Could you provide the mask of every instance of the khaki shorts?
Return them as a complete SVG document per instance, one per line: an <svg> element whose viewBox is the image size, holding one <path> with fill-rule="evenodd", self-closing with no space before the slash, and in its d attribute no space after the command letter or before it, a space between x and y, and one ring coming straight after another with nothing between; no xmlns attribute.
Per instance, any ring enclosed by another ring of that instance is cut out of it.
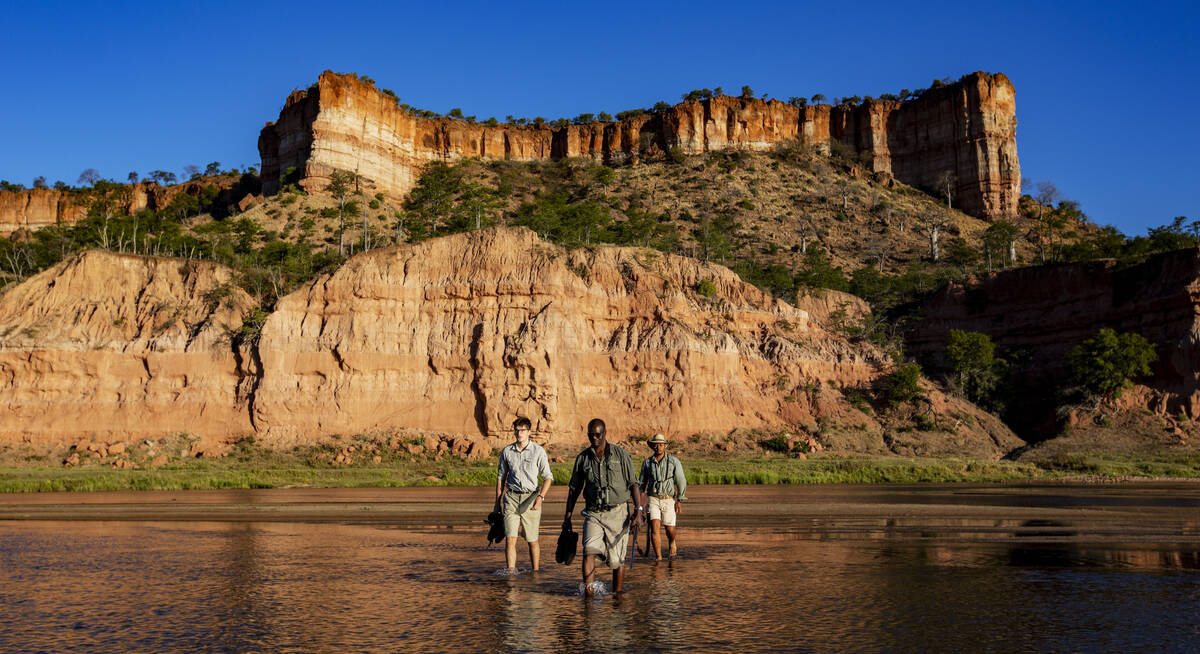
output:
<svg viewBox="0 0 1200 654"><path fill-rule="evenodd" d="M619 569L623 564L629 537L628 531L613 542L613 537L620 533L628 515L628 504L623 503L607 511L601 512L586 511L582 513L584 520L582 537L584 554L600 555L604 558L609 569Z"/></svg>
<svg viewBox="0 0 1200 654"><path fill-rule="evenodd" d="M526 541L532 543L538 540L540 526L541 508L536 510L531 507L519 515L516 511L521 502L535 494L535 492L519 493L510 490L505 492L503 501L502 512L504 520L505 536L509 538L515 538L521 535L522 528Z"/></svg>
<svg viewBox="0 0 1200 654"><path fill-rule="evenodd" d="M648 514L650 520L660 520L663 526L676 526L675 498L671 497L650 497L648 504Z"/></svg>

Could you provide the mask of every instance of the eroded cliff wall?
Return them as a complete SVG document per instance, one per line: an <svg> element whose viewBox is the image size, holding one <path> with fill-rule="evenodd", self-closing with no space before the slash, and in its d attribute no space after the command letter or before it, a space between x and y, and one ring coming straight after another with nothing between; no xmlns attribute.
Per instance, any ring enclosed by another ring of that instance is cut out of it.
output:
<svg viewBox="0 0 1200 654"><path fill-rule="evenodd" d="M527 415L540 433L577 440L590 417L606 416L615 435L664 432L683 434L756 428L776 429L816 419L808 398L784 399L806 383L868 384L884 363L873 351L853 346L813 325L804 312L762 294L726 269L684 258L615 247L570 253L542 242L529 230L491 229L358 256L334 273L281 300L265 326L258 350L263 369L254 405L256 429L286 439L340 431L365 432L400 424L431 431L481 434L505 440L514 415ZM713 279L717 294L709 300L693 291L701 279Z"/></svg>
<svg viewBox="0 0 1200 654"><path fill-rule="evenodd" d="M31 231L54 224L70 225L87 215L88 209L100 196L100 192L89 188L66 190L41 188L18 191L0 191L0 237L7 237L18 231ZM192 180L168 186L147 182L116 186L108 191L114 212L131 215L144 209L160 210L168 206L178 194L200 196L206 185L218 188L221 200L227 203L235 201L247 193L259 191L258 181L249 176L243 180L231 175L222 175Z"/></svg>
<svg viewBox="0 0 1200 654"><path fill-rule="evenodd" d="M1019 191L1014 88L1005 75L976 73L907 102L869 101L854 107L818 105L800 108L774 100L745 99L728 96L685 102L659 113L645 114L617 122L570 125L560 129L502 124L494 127L447 118L423 119L398 108L395 100L357 77L325 71L310 89L292 92L276 122L267 124L260 133L259 143L265 191L277 191L281 174L294 167L307 188L321 188L335 168L359 173L380 191L398 198L408 193L427 162L472 157L524 160L585 156L611 164L634 160L678 147L689 154L734 147L765 151L780 141L795 140L825 148L834 140L867 155L873 169L915 186L932 187L942 173L953 172L957 180L955 207L987 220L1015 215Z"/></svg>
<svg viewBox="0 0 1200 654"><path fill-rule="evenodd" d="M283 448L332 435L412 430L462 436L489 448L504 443L515 415L529 416L545 441L579 443L588 419L604 417L616 439L659 431L678 437L728 434L735 430L806 431L829 450L883 453L900 451L875 418L852 407L841 393L844 388L868 388L889 370L889 360L867 344L848 342L790 304L768 297L723 267L646 250L608 247L568 252L523 229L492 228L364 253L281 299L260 330L238 330L253 302L230 283L234 271L211 264L89 252L31 278L0 296L0 440L66 444L89 435L118 440L185 432L219 443L255 433L260 443ZM973 407L930 390L935 407L976 417L956 431L909 435L905 453L998 457L1020 444L1008 429ZM696 292L702 279L714 283L711 296Z"/></svg>
<svg viewBox="0 0 1200 654"><path fill-rule="evenodd" d="M30 189L23 191L0 191L0 237L6 237L19 230L35 230L45 226L61 223L73 223L87 212L86 202L77 194L73 194L55 189Z"/></svg>
<svg viewBox="0 0 1200 654"><path fill-rule="evenodd" d="M1052 401L1040 410L1052 412L1054 396L1042 391L1062 384L1066 375L1063 358L1068 351L1103 328L1139 333L1155 344L1159 358L1152 379L1141 382L1161 392L1164 401L1153 409L1174 414L1183 411L1193 418L1200 416L1200 250L1190 249L1155 255L1142 264L1122 269L1113 261L1033 267L976 276L963 283L950 283L922 307L923 319L909 335L910 350L918 356L935 360L941 356L950 329L987 333L1002 350L1025 353L1016 361L1024 364L1026 378L1039 395Z"/></svg>
<svg viewBox="0 0 1200 654"><path fill-rule="evenodd" d="M87 251L46 270L0 295L0 440L47 444L62 443L91 435L124 439L186 432L214 440L250 430L246 402L239 399L240 363L232 345L231 336L242 324L242 316L254 303L232 283L233 271L215 264Z"/></svg>

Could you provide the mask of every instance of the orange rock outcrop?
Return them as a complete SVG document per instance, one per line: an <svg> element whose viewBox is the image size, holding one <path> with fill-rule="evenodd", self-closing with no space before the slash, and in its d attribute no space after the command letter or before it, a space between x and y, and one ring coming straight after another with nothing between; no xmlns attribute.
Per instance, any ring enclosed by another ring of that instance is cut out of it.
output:
<svg viewBox="0 0 1200 654"><path fill-rule="evenodd" d="M569 253L522 229L492 229L358 255L334 273L281 300L264 327L258 350L262 368L253 408L256 429L287 440L334 432L369 432L400 424L428 431L480 434L504 439L515 415L529 416L542 434L577 440L590 417L607 416L614 434L723 432L738 428L782 429L814 418L814 408L797 388L810 384L868 385L884 363L875 351L851 345L813 325L803 311L766 296L725 268L637 249L607 248ZM707 278L717 291L710 299L694 291Z"/></svg>
<svg viewBox="0 0 1200 654"><path fill-rule="evenodd" d="M798 141L826 149L835 140L866 156L874 171L891 175L908 184L930 188L945 171L957 177L956 206L971 215L991 219L1016 215L1020 175L1016 149L1015 95L1011 82L1002 74L975 73L907 102L868 101L854 107L818 105L800 108L782 102L724 96L682 103L663 112L644 114L617 122L571 125L561 128L509 125L490 126L448 118L424 119L401 109L393 98L356 77L326 71L310 89L291 93L276 122L267 124L260 133L259 143L265 191L277 190L280 174L294 167L306 188L321 188L335 168L357 172L383 192L398 198L409 192L426 163L470 157L523 160L587 156L610 164L628 161L676 147L689 154L732 148L767 150L782 141Z"/></svg>
<svg viewBox="0 0 1200 654"><path fill-rule="evenodd" d="M0 191L0 237L6 237L19 230L35 230L45 226L61 223L73 223L85 214L87 210L86 203L81 201L78 196L56 189L47 189L42 188L22 191Z"/></svg>
<svg viewBox="0 0 1200 654"><path fill-rule="evenodd" d="M253 304L247 295L232 283L233 271L216 264L88 251L64 261L0 295L0 441L25 441L37 444L65 443L90 434L108 440L186 432L209 438L222 438L250 430L245 401L239 401L240 363L231 344L231 335L242 325L242 316Z"/></svg>
<svg viewBox="0 0 1200 654"><path fill-rule="evenodd" d="M66 190L38 188L19 191L0 191L0 237L7 237L20 230L31 231L50 225L61 224L70 225L87 215L88 209L96 198L97 192L91 189ZM238 178L230 176L215 176L163 187L155 182L143 182L119 187L120 193L113 193L114 211L130 215L145 209L162 210L179 194L200 195L205 186L216 186L225 201L237 201L245 193L257 191L257 183L243 189L238 187Z"/></svg>
<svg viewBox="0 0 1200 654"><path fill-rule="evenodd" d="M109 440L187 432L217 443L254 432L261 443L282 448L335 434L384 433L407 430L455 436L468 453L504 442L514 416L527 415L547 442L581 442L587 420L603 416L615 438L662 431L677 437L755 429L809 434L830 449L884 453L894 451L874 417L849 406L841 389L870 387L891 368L888 359L866 343L851 343L814 322L805 311L761 293L724 267L642 249L604 247L571 252L541 241L530 230L493 228L363 253L279 300L259 332L239 329L253 302L229 283L233 272L217 265L96 252L84 253L0 295L0 439L64 444L91 435ZM970 426L951 434L909 439L904 451L998 457L1019 444L1010 432L968 405L933 392L934 407L977 416ZM846 428L827 435L817 427L821 418Z"/></svg>

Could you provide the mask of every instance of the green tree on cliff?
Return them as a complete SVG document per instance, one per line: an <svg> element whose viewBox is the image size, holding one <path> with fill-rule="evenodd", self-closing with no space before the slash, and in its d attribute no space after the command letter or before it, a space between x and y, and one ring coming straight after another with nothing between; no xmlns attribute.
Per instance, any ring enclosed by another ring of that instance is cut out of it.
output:
<svg viewBox="0 0 1200 654"><path fill-rule="evenodd" d="M1065 360L1072 384L1088 396L1105 399L1117 398L1126 387L1132 386L1132 379L1151 374L1151 366L1157 359L1154 345L1137 333L1120 333L1108 328L1103 328L1093 337L1088 339L1067 353Z"/></svg>
<svg viewBox="0 0 1200 654"><path fill-rule="evenodd" d="M951 329L949 334L945 349L947 363L951 371L954 391L979 405L986 405L990 403L999 378L1003 361L995 356L995 347L989 336L982 333Z"/></svg>
<svg viewBox="0 0 1200 654"><path fill-rule="evenodd" d="M988 227L983 236L983 249L988 271L992 271L994 257L1000 260L1002 265L1012 265L1015 261L1015 244L1020 232L1016 226L1007 221L997 221Z"/></svg>
<svg viewBox="0 0 1200 654"><path fill-rule="evenodd" d="M338 232L339 238L339 257L346 257L345 244L346 217L358 214L356 203L350 201L354 186L357 181L357 175L349 171L335 170L330 175L330 181L326 191L338 201L337 215L339 222Z"/></svg>
<svg viewBox="0 0 1200 654"><path fill-rule="evenodd" d="M826 100L826 96L822 94L818 93L819 94L813 94L810 99L813 104L819 104Z"/></svg>
<svg viewBox="0 0 1200 654"><path fill-rule="evenodd" d="M744 85L741 90L741 94L740 97L744 99L749 99L754 97L754 93L752 89L749 85Z"/></svg>

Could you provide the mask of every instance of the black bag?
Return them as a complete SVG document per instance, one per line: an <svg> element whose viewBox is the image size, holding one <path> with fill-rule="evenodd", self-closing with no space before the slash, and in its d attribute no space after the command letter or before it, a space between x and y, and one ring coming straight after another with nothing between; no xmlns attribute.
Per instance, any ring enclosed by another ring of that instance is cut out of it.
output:
<svg viewBox="0 0 1200 654"><path fill-rule="evenodd" d="M490 523L490 528L487 535L487 539L490 547L490 543L499 543L505 539L504 519L501 513L497 511L492 511L483 522Z"/></svg>
<svg viewBox="0 0 1200 654"><path fill-rule="evenodd" d="M578 535L571 527L566 526L560 534L557 544L555 556L556 563L567 565L572 563L577 553L578 545Z"/></svg>

